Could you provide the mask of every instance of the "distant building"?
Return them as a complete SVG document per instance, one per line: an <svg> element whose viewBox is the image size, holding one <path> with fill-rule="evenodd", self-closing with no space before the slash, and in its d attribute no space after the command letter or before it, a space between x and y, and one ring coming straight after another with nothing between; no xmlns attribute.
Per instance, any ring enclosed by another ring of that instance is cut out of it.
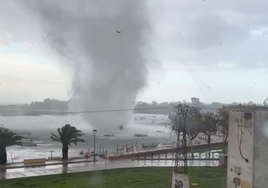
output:
<svg viewBox="0 0 268 188"><path fill-rule="evenodd" d="M235 106L230 108L229 115L229 126L228 149L227 176L227 188L262 188L267 187L268 177L268 107L258 106Z"/></svg>

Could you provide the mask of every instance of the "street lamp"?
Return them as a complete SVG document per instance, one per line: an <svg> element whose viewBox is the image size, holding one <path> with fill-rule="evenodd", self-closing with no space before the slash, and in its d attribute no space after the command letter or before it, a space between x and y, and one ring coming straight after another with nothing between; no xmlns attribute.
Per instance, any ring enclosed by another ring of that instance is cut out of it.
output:
<svg viewBox="0 0 268 188"><path fill-rule="evenodd" d="M94 141L94 165L95 163L95 159L96 161L95 156L96 156L95 152L96 140L96 136L97 130L94 129L93 131Z"/></svg>
<svg viewBox="0 0 268 188"><path fill-rule="evenodd" d="M50 159L52 162L52 153L55 152L51 150L50 152L51 154L51 159Z"/></svg>

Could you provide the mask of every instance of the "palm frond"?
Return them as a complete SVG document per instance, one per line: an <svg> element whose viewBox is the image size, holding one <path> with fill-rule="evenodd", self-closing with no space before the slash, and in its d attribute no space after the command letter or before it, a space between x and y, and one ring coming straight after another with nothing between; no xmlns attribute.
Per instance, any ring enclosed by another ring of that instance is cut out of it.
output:
<svg viewBox="0 0 268 188"><path fill-rule="evenodd" d="M21 136L18 135L14 132L6 128L2 127L0 129L0 146L2 147L6 147L18 144L18 143L21 139Z"/></svg>
<svg viewBox="0 0 268 188"><path fill-rule="evenodd" d="M61 139L59 140L62 140L62 136L63 138L62 133L62 129L58 128L57 130L59 137L57 137Z"/></svg>
<svg viewBox="0 0 268 188"><path fill-rule="evenodd" d="M65 145L71 146L71 144L77 145L78 142L84 142L86 141L80 138L80 137L84 136L83 135L82 131L77 129L76 128L76 127L69 125L71 124L66 124L66 125L62 127L57 129L58 133L58 135L51 133L51 139L54 141L60 142Z"/></svg>
<svg viewBox="0 0 268 188"><path fill-rule="evenodd" d="M53 140L52 141L60 142L61 143L62 142L60 138L61 137L59 137L56 135L52 133L51 132L51 137L49 137Z"/></svg>
<svg viewBox="0 0 268 188"><path fill-rule="evenodd" d="M72 143L76 145L77 145L78 142L85 143L83 142L87 142L83 139L78 138L74 138L70 140L69 143L69 144L73 144Z"/></svg>

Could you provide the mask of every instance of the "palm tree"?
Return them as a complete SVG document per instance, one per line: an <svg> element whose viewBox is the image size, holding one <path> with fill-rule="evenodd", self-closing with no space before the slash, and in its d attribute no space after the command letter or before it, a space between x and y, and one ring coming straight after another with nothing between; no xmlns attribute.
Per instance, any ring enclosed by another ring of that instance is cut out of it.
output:
<svg viewBox="0 0 268 188"><path fill-rule="evenodd" d="M86 141L80 138L78 138L83 136L83 134L81 130L77 130L76 127L69 125L71 124L66 124L66 125L62 127L57 129L58 133L58 135L51 133L51 137L52 141L56 141L62 143L62 159L64 160L68 160L68 153L69 145L71 148L71 144L73 144L77 145L78 142L84 142Z"/></svg>
<svg viewBox="0 0 268 188"><path fill-rule="evenodd" d="M11 146L18 144L21 139L21 136L20 136L14 132L2 126L0 128L0 165L5 165L7 162L7 158L6 147Z"/></svg>

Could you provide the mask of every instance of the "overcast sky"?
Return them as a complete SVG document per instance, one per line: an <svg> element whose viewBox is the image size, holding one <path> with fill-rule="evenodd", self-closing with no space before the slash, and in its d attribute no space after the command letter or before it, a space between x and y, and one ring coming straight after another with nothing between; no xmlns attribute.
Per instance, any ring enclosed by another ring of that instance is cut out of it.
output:
<svg viewBox="0 0 268 188"><path fill-rule="evenodd" d="M267 81L268 77L267 66L268 52L268 1L261 0L249 1L235 0L147 0L149 17L148 27L152 28L147 41L149 48L144 50L148 61L151 63L147 65L148 72L148 85L140 93L137 100L162 102L167 101L180 101L185 100L189 101L191 97L199 97L202 102L247 102L251 101L262 103L268 95ZM69 99L71 91L72 80L69 71L62 64L62 60L57 58L46 41L46 35L38 18L33 14L10 0L0 0L0 103L30 102L34 100L42 100L46 98Z"/></svg>

